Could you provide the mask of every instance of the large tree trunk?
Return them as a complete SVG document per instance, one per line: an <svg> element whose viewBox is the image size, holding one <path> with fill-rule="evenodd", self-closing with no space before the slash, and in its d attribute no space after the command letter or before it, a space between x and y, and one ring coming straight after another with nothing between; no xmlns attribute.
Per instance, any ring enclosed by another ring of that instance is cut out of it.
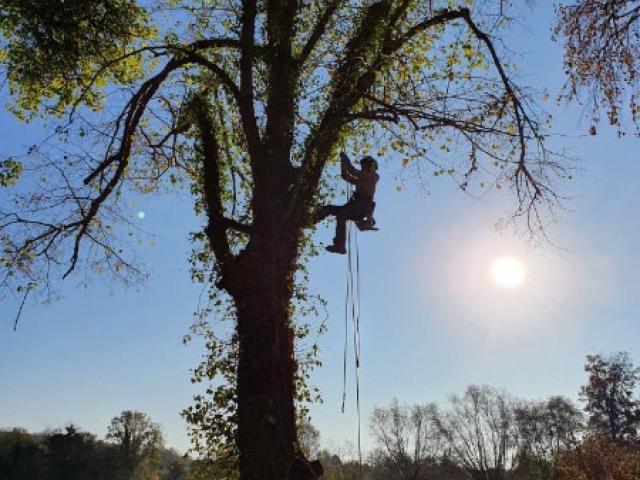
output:
<svg viewBox="0 0 640 480"><path fill-rule="evenodd" d="M250 244L238 259L239 276L232 293L237 309L237 330L240 348L237 391L238 403L238 444L240 455L240 475L242 480L303 480L314 478L310 465L297 445L296 419L294 402L295 392L294 380L297 368L294 353L294 337L291 301L297 251L296 238L282 239L267 246L259 246L255 234Z"/></svg>

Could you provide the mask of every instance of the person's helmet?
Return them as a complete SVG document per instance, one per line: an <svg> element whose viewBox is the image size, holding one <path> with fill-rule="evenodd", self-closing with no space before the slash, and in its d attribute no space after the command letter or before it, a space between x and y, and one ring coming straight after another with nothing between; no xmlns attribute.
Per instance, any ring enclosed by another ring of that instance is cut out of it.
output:
<svg viewBox="0 0 640 480"><path fill-rule="evenodd" d="M376 160L372 157L370 156L365 156L365 157L361 159L360 163L363 169L370 171L376 171L378 168L378 164Z"/></svg>

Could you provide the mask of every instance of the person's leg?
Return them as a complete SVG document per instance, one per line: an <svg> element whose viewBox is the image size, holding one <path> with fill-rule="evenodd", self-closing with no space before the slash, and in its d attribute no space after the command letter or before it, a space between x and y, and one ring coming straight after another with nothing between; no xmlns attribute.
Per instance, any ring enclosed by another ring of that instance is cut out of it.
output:
<svg viewBox="0 0 640 480"><path fill-rule="evenodd" d="M334 239L334 245L341 247L344 249L346 241L346 218L339 214L336 218L336 233Z"/></svg>
<svg viewBox="0 0 640 480"><path fill-rule="evenodd" d="M333 240L333 244L326 247L327 251L334 253L338 253L342 254L346 253L346 223L347 219L341 213L336 216L336 231L335 236Z"/></svg>
<svg viewBox="0 0 640 480"><path fill-rule="evenodd" d="M370 203L362 199L356 199L352 198L345 205L330 210L336 218L336 233L334 239L333 245L328 246L327 250L334 253L346 254L346 221L352 221L359 222L366 216L370 209Z"/></svg>
<svg viewBox="0 0 640 480"><path fill-rule="evenodd" d="M319 222L332 215L336 217L338 213L343 206L329 205L324 205L318 212L316 218L316 222Z"/></svg>

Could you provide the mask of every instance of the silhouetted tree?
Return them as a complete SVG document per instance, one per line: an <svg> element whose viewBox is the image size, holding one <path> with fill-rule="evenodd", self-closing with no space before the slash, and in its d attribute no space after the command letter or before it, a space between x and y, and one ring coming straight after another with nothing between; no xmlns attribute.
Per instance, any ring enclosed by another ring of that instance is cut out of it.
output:
<svg viewBox="0 0 640 480"><path fill-rule="evenodd" d="M450 458L474 480L506 480L510 469L516 465L518 441L514 412L514 400L505 393L487 386L479 386L471 385L463 395L452 395L450 399L450 408L437 417L437 422L444 444L446 455Z"/></svg>
<svg viewBox="0 0 640 480"><path fill-rule="evenodd" d="M554 396L543 402L524 402L515 409L515 419L517 426L521 448L530 452L535 456L546 459L551 459L560 452L570 447L576 443L582 430L582 414L570 400L560 396Z"/></svg>
<svg viewBox="0 0 640 480"><path fill-rule="evenodd" d="M163 445L163 439L159 426L151 421L146 414L136 411L123 411L119 416L112 419L107 431L106 439L117 445L125 472L128 478L132 477L136 470L146 461L151 459L158 454L160 449Z"/></svg>
<svg viewBox="0 0 640 480"><path fill-rule="evenodd" d="M419 480L427 478L427 469L437 463L441 450L440 433L435 422L437 410L434 404L406 406L399 404L396 398L387 407L375 407L370 419L370 430L376 443L377 450L372 457L374 464L378 470L379 478L406 480Z"/></svg>
<svg viewBox="0 0 640 480"><path fill-rule="evenodd" d="M585 92L592 107L592 133L596 132L600 109L604 107L610 124L620 127L624 101L628 102L629 113L636 124L640 128L640 102L639 77L640 59L637 54L640 49L640 3L636 0L575 0L569 3L563 3L556 7L558 16L555 33L564 43L564 64L568 79L568 98L573 98Z"/></svg>
<svg viewBox="0 0 640 480"><path fill-rule="evenodd" d="M559 454L575 446L583 429L581 412L576 408L570 400L559 396L554 396L543 402L524 402L515 408L515 421L517 426L519 447L518 463L521 468L527 468L539 480L554 478L554 463Z"/></svg>
<svg viewBox="0 0 640 480"><path fill-rule="evenodd" d="M44 479L47 473L46 451L40 445L39 439L35 438L22 429L15 428L9 432L0 432L0 480L9 480L30 479L39 480Z"/></svg>
<svg viewBox="0 0 640 480"><path fill-rule="evenodd" d="M627 352L621 352L610 356L592 355L587 356L585 370L588 374L588 383L581 388L581 398L586 404L585 409L588 415L589 426L614 441L635 439L640 421L640 404L634 397L634 392L640 373L640 369L634 366Z"/></svg>
<svg viewBox="0 0 640 480"><path fill-rule="evenodd" d="M48 479L53 480L93 480L105 476L104 467L99 461L98 446L94 435L86 432L80 432L74 425L65 428L65 432L58 432L45 436L44 446L47 453L47 460Z"/></svg>
<svg viewBox="0 0 640 480"><path fill-rule="evenodd" d="M293 299L305 299L301 271L305 255L314 251L308 235L318 203L337 189L328 169L341 147L361 152L391 147L399 167L454 177L463 190L478 186L512 189L516 197L515 217L522 217L532 230L540 226L541 209L556 203L552 182L565 173L546 153L540 124L523 90L514 85L498 35L507 22L505 2L394 0L266 0L176 0L171 2L122 0L64 0L52 7L51 0L2 0L0 57L12 96L11 109L24 119L37 115L65 117L48 142L31 149L27 158L6 158L0 166L0 186L14 185L20 172L25 177L18 189L0 189L0 282L6 287L33 298L82 267L129 281L145 278L129 247L139 232L131 223L128 205L140 194L188 189L204 227L194 234L193 279L212 284L212 304L229 297L235 322L238 360L234 385L237 427L231 440L237 444L240 473L244 480L313 476L298 445L295 404L298 368L294 345L295 331Z"/></svg>
<svg viewBox="0 0 640 480"><path fill-rule="evenodd" d="M168 480L210 480L214 478L225 478L220 475L214 476L215 470L210 470L208 476L197 477L191 470L192 462L190 458L181 456L172 450L160 449L151 457L146 457L134 472L126 470L126 452L117 445L96 440L94 435L79 431L75 426L69 426L63 431L56 431L35 435L22 430L15 429L9 432L0 432L0 480Z"/></svg>

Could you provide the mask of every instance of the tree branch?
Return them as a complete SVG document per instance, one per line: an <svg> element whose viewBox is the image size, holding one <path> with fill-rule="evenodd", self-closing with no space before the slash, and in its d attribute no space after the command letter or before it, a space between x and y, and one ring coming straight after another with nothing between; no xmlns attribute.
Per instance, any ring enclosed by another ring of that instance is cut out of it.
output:
<svg viewBox="0 0 640 480"><path fill-rule="evenodd" d="M343 0L332 0L320 17L317 23L314 27L297 60L298 66L299 68L303 66L306 61L313 51L317 44L324 34L331 19L334 14Z"/></svg>
<svg viewBox="0 0 640 480"><path fill-rule="evenodd" d="M231 48L239 50L242 50L242 43L239 39L225 38L215 38L211 39L204 39L193 42L186 47L197 50L212 48ZM267 53L268 49L261 45L253 45L254 52L260 55L263 55Z"/></svg>
<svg viewBox="0 0 640 480"><path fill-rule="evenodd" d="M266 26L270 52L267 57L268 69L268 88L265 108L266 120L264 141L266 150L269 156L262 164L257 173L261 174L266 169L272 171L277 168L279 174L271 176L275 181L270 186L274 188L287 189L290 169L290 155L293 139L296 103L296 85L298 77L297 63L293 57L292 46L295 34L295 19L297 8L297 0L268 0Z"/></svg>
<svg viewBox="0 0 640 480"><path fill-rule="evenodd" d="M105 159L85 180L85 184L89 183L98 175L114 163L118 164L113 176L108 182L97 197L92 200L88 210L79 223L79 230L76 236L70 265L62 278L66 278L74 269L78 259L81 241L89 229L90 224L95 218L101 206L114 190L122 178L128 164L134 133L149 102L160 86L171 72L185 64L186 60L171 59L160 73L145 82L127 105L128 112L126 116L124 130L117 153Z"/></svg>
<svg viewBox="0 0 640 480"><path fill-rule="evenodd" d="M227 72L206 58L190 50L186 49L178 49L187 56L183 58L172 60L167 66L173 62L177 62L173 70L188 63L194 63L202 65L213 73L230 92L239 105L242 101L240 91ZM121 152L108 157L95 168L84 180L85 186L90 183L99 175L118 160ZM163 75L164 71L143 84L138 92L130 101L127 105L127 109L131 109L138 100L140 94L159 77ZM133 125L134 129L138 125Z"/></svg>
<svg viewBox="0 0 640 480"><path fill-rule="evenodd" d="M93 86L98 78L102 75L110 68L116 64L133 56L139 55L143 53L150 52L156 56L162 56L171 51L191 53L195 51L216 48L229 48L240 49L241 44L239 40L231 38L212 38L206 39L198 40L186 45L163 44L146 46L130 51L108 61L98 68L86 84L73 104L70 112L69 117L73 116L81 102ZM261 56L267 51L264 47L255 45L255 49Z"/></svg>
<svg viewBox="0 0 640 480"><path fill-rule="evenodd" d="M387 59L419 34L430 28L459 19L463 20L479 41L485 45L496 68L505 93L506 100L512 107L519 144L518 164L513 178L522 205L527 204L526 211L534 210L537 201L546 191L529 170L527 163L527 140L532 139L542 143L537 124L529 118L525 108L510 81L498 56L491 38L476 25L468 8L442 11L410 28L403 34L394 38L388 36L393 28L388 17L389 3L382 1L370 6L364 16L360 27L347 45L343 63L337 70L333 82L333 93L326 111L307 144L307 150L300 173L300 179L293 201L304 205L300 208L308 208L327 158L333 148L344 122L357 117L396 123L399 114L408 118L415 117L415 111L386 111L378 109L372 111L351 113L351 110L373 85L377 68ZM377 25L384 20L386 24L385 39L379 52L366 52L372 59L367 62L362 60L371 36ZM441 124L459 129L482 130L481 126L451 122L445 117L431 118ZM305 201L297 200L298 191L304 191ZM398 19L400 14L395 10L391 17Z"/></svg>
<svg viewBox="0 0 640 480"><path fill-rule="evenodd" d="M297 216L306 224L305 211L312 199L328 157L334 147L346 116L371 86L375 79L375 75L367 61L367 55L373 53L369 50L374 43L373 39L384 25L389 26L386 21L391 9L391 1L382 0L369 6L361 18L359 26L352 37L347 43L341 64L337 69L332 82L332 94L327 107L319 123L309 137L306 150L298 176L295 189L291 198L289 211L298 210Z"/></svg>
<svg viewBox="0 0 640 480"><path fill-rule="evenodd" d="M240 62L240 100L239 107L243 128L247 143L248 151L254 166L261 153L261 140L256 118L254 104L254 93L253 70L255 50L254 40L255 34L255 22L257 11L256 0L242 0L242 12L241 25L240 48L241 55Z"/></svg>
<svg viewBox="0 0 640 480"><path fill-rule="evenodd" d="M204 155L203 162L203 192L205 203L207 207L208 222L206 228L206 232L211 249L215 255L223 276L229 267L229 263L233 257L231 253L229 243L226 232L226 228L231 228L231 221L225 218L222 200L222 182L220 169L219 146L216 138L214 125L210 115L208 104L201 96L196 96L193 101L195 110L197 126Z"/></svg>
<svg viewBox="0 0 640 480"><path fill-rule="evenodd" d="M464 18L465 15L469 16L469 11L466 7L461 9L451 10L446 10L415 25L406 32L387 44L384 49L384 53L388 55L398 50L417 35L432 27L457 19Z"/></svg>
<svg viewBox="0 0 640 480"><path fill-rule="evenodd" d="M534 136L538 137L538 129L528 116L505 71L501 61L490 38L486 33L479 29L473 20L468 9L463 9L463 17L469 28L473 31L477 38L483 42L488 49L502 82L504 88L513 105L513 110L518 131L520 147L519 164L516 176L523 175L528 185L534 189L532 200L533 203L542 193L540 186L527 167L526 162L527 146L526 142L525 125L529 126ZM516 183L517 192L520 196L520 189Z"/></svg>
<svg viewBox="0 0 640 480"><path fill-rule="evenodd" d="M236 220L224 217L220 220L225 229L232 229L237 231L248 235L252 233L252 226L240 222Z"/></svg>
<svg viewBox="0 0 640 480"><path fill-rule="evenodd" d="M188 59L192 62L203 66L213 73L230 92L239 106L243 100L240 90L236 84L225 70L203 56L191 51L184 51Z"/></svg>

